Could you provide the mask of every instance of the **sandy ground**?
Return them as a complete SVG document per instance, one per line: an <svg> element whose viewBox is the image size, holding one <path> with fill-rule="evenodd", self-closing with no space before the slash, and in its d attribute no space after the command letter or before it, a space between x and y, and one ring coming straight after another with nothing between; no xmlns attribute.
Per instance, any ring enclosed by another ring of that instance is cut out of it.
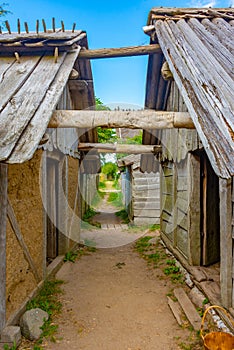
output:
<svg viewBox="0 0 234 350"><path fill-rule="evenodd" d="M179 327L167 304L167 295L170 291L172 286L170 281L157 277L157 270L149 268L144 260L129 245L116 249L100 249L88 256L84 256L74 263L66 262L57 275L57 278L64 280L62 300L63 310L55 321L59 326L59 333L57 337L62 339L54 343L49 343L46 348L52 350L68 349L101 350L158 350L181 349L178 344L188 339L190 332Z"/></svg>
<svg viewBox="0 0 234 350"><path fill-rule="evenodd" d="M154 269L149 267L134 249L133 238L130 244L120 246L116 248L97 249L97 251L84 256L74 263L66 262L58 273L56 278L64 280L63 289L64 293L61 297L63 312L55 318L55 323L59 325L59 333L56 337L57 343L45 342L47 350L73 349L86 350L166 350L186 349L178 345L187 342L190 335L190 330L179 327L167 304L167 294L171 292L174 287L170 279L165 277L160 268ZM113 213L116 209L112 208L105 200L100 208L99 219L110 222L120 223ZM115 230L115 235L126 236L129 232L118 229L105 232L105 239L112 237ZM105 214L108 205L109 216Z"/></svg>

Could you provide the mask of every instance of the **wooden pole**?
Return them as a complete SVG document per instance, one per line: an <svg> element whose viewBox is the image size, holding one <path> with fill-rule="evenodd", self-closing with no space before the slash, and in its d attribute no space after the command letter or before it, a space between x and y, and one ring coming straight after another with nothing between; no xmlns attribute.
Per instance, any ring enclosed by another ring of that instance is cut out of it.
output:
<svg viewBox="0 0 234 350"><path fill-rule="evenodd" d="M161 53L161 49L159 44L151 44L153 45L135 46L130 47L114 48L107 48L97 49L91 50L83 49L80 51L79 58L86 59L110 58L117 57L135 56L153 54L157 53Z"/></svg>
<svg viewBox="0 0 234 350"><path fill-rule="evenodd" d="M7 197L8 175L8 168L6 164L0 163L0 220L0 334L5 325L6 319L6 236L7 214Z"/></svg>
<svg viewBox="0 0 234 350"><path fill-rule="evenodd" d="M220 196L220 275L221 297L222 305L227 308L233 307L233 292L232 287L233 275L233 254L232 247L233 243L232 234L232 179L227 179L229 180L219 178Z"/></svg>
<svg viewBox="0 0 234 350"><path fill-rule="evenodd" d="M78 149L84 151L88 151L94 149L101 153L119 153L134 154L155 153L160 153L162 148L161 147L161 146L152 145L132 144L112 144L92 143L81 143L78 145Z"/></svg>
<svg viewBox="0 0 234 350"><path fill-rule="evenodd" d="M108 128L119 128L142 129L159 129L182 128L186 128L191 129L195 128L189 113L185 112L173 112L149 110L125 111L101 111L79 110L55 110L48 126L50 128L94 128L98 126Z"/></svg>

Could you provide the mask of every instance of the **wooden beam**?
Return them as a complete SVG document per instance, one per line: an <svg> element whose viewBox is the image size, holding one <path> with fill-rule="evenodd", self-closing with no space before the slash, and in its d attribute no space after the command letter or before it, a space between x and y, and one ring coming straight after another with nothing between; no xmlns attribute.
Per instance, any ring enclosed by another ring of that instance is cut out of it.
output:
<svg viewBox="0 0 234 350"><path fill-rule="evenodd" d="M150 54L161 53L161 49L159 44L151 44L153 45L136 46L117 48L107 48L88 50L83 48L80 52L79 57L79 58L86 59L110 58L119 57L135 56L146 55Z"/></svg>
<svg viewBox="0 0 234 350"><path fill-rule="evenodd" d="M220 195L220 275L221 297L222 305L227 308L233 307L232 302L232 290L233 273L232 269L233 259L232 245L233 247L232 230L232 179L224 180L226 179L219 179Z"/></svg>
<svg viewBox="0 0 234 350"><path fill-rule="evenodd" d="M7 197L8 175L8 168L6 164L0 163L0 199L1 197L0 204L0 334L5 325L6 319L6 236L7 214Z"/></svg>
<svg viewBox="0 0 234 350"><path fill-rule="evenodd" d="M159 129L182 128L186 128L191 129L195 128L189 113L185 112L173 112L149 110L125 111L101 111L79 110L56 110L53 114L48 126L50 128L94 128L98 126L108 128L119 128L142 129Z"/></svg>
<svg viewBox="0 0 234 350"><path fill-rule="evenodd" d="M33 260L26 244L20 230L14 211L8 198L7 208L7 212L8 218L12 228L21 247L23 251L23 253L30 267L35 278L37 283L39 283L41 279L40 278Z"/></svg>
<svg viewBox="0 0 234 350"><path fill-rule="evenodd" d="M118 144L86 143L81 143L78 145L78 149L84 151L88 151L94 149L101 153L118 153L135 154L152 153L156 154L161 152L161 146L152 145L130 144Z"/></svg>

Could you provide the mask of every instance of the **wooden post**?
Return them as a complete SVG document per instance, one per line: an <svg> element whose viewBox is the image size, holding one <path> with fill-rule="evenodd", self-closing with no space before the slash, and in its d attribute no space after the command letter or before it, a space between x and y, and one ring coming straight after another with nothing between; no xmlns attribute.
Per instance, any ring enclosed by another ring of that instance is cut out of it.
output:
<svg viewBox="0 0 234 350"><path fill-rule="evenodd" d="M231 307L232 301L232 238L231 226L232 218L232 202L231 198L232 183L232 179L224 180L226 179L219 179L220 193L220 260L220 270L221 292L221 297L222 305L227 308Z"/></svg>
<svg viewBox="0 0 234 350"><path fill-rule="evenodd" d="M6 164L0 163L0 334L5 325L6 319L6 236L7 214L7 197L8 175L8 168Z"/></svg>
<svg viewBox="0 0 234 350"><path fill-rule="evenodd" d="M201 261L201 248L200 225L200 161L198 157L190 153L188 155L188 217L188 249L189 263L192 265L200 265Z"/></svg>

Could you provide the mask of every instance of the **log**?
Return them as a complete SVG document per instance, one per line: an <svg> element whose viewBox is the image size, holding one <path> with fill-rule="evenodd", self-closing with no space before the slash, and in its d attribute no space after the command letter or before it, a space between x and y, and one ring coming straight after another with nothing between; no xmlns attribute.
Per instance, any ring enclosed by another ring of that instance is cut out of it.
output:
<svg viewBox="0 0 234 350"><path fill-rule="evenodd" d="M182 128L194 129L194 124L188 112L173 112L149 110L125 111L101 111L79 110L55 110L49 123L48 128L94 128L98 126L108 128L119 128L142 129L159 129Z"/></svg>
<svg viewBox="0 0 234 350"><path fill-rule="evenodd" d="M107 48L88 50L83 48L80 52L79 57L79 58L86 59L110 58L119 57L135 56L153 54L157 53L161 53L161 49L159 44L151 44L153 45L135 46L130 47L114 48Z"/></svg>
<svg viewBox="0 0 234 350"><path fill-rule="evenodd" d="M94 149L101 153L120 153L133 154L154 153L160 153L161 151L161 146L151 145L144 145L138 144L140 145L132 144L112 144L92 143L81 143L78 145L78 149L82 151L89 151L92 149Z"/></svg>
<svg viewBox="0 0 234 350"><path fill-rule="evenodd" d="M0 164L0 199L1 197L0 204L0 334L5 325L6 319L6 236L7 214L7 195L8 173L8 169L6 164Z"/></svg>

